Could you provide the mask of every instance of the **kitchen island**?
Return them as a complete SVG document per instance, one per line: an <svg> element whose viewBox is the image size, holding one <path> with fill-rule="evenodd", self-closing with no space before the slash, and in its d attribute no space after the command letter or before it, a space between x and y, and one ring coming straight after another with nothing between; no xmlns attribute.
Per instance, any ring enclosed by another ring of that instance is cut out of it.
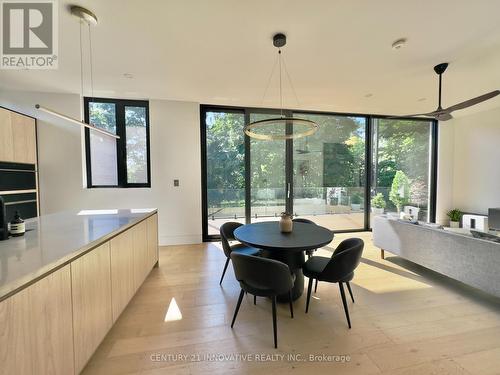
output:
<svg viewBox="0 0 500 375"><path fill-rule="evenodd" d="M157 213L155 209L132 209L128 210L88 210L45 215L26 221L26 235L0 242L0 318L2 322L0 329L0 374L70 374L79 373L149 273L158 261L158 240Z"/></svg>

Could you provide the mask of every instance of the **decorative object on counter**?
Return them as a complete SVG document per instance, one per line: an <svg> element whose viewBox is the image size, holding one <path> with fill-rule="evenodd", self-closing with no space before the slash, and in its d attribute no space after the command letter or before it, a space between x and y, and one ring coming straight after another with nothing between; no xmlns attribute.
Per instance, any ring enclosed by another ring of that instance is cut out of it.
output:
<svg viewBox="0 0 500 375"><path fill-rule="evenodd" d="M292 215L285 212L281 212L281 218L279 222L280 231L283 233L288 233L292 232L293 228L293 226Z"/></svg>
<svg viewBox="0 0 500 375"><path fill-rule="evenodd" d="M453 228L459 228L460 226L460 221L463 215L463 212L458 209L453 209L449 211L448 210L447 215L450 220L450 227Z"/></svg>
<svg viewBox="0 0 500 375"><path fill-rule="evenodd" d="M386 202L384 198L382 193L378 193L371 199L372 213L375 214L383 214L386 206Z"/></svg>
<svg viewBox="0 0 500 375"><path fill-rule="evenodd" d="M0 195L0 241L3 240L7 240L9 235L8 228L8 223L6 217L6 207L3 199Z"/></svg>
<svg viewBox="0 0 500 375"><path fill-rule="evenodd" d="M20 217L19 211L16 211L15 214L14 218L10 223L10 233L13 237L17 237L22 236L24 235L26 231L25 224L24 220Z"/></svg>
<svg viewBox="0 0 500 375"><path fill-rule="evenodd" d="M500 232L500 208L489 208L488 211L488 223L489 229Z"/></svg>
<svg viewBox="0 0 500 375"><path fill-rule="evenodd" d="M481 215L465 214L462 217L462 227L466 229L474 229L478 231L484 232L488 232L489 231L489 227L488 216Z"/></svg>
<svg viewBox="0 0 500 375"><path fill-rule="evenodd" d="M389 194L389 198L392 203L396 206L398 214L401 212L401 208L409 202L410 192L410 187L409 180L405 173L399 170L398 170L395 175L392 183L391 190Z"/></svg>

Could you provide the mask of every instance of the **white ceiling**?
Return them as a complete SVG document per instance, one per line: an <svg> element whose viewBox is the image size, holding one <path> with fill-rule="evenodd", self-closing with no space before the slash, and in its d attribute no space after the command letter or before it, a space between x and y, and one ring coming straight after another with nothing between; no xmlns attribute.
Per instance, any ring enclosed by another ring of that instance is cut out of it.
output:
<svg viewBox="0 0 500 375"><path fill-rule="evenodd" d="M442 0L436 1L364 0L251 0L88 0L75 3L96 12L100 23L92 29L94 52L94 96L184 100L204 103L279 107L277 70L264 100L264 93L277 54L271 39L276 31L286 32L289 44L282 51L298 97L298 104L287 80L284 85L285 107L345 112L409 114L436 109L437 80L432 69L436 63L451 62L444 79L443 101L445 106L500 88L500 0ZM60 0L60 14L59 69L55 71L0 71L0 87L21 90L80 93L79 24L68 12L69 2ZM500 96L461 114L500 106ZM401 37L409 39L406 48L396 51L391 49L392 42ZM124 73L133 73L134 79L124 78ZM89 94L87 69L85 94Z"/></svg>

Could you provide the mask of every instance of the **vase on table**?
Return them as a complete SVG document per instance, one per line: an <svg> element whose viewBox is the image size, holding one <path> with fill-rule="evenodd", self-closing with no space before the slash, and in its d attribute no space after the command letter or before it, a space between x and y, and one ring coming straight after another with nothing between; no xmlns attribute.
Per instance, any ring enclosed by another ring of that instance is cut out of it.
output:
<svg viewBox="0 0 500 375"><path fill-rule="evenodd" d="M292 232L293 226L292 215L285 212L283 212L282 214L281 212L281 217L279 223L280 231L284 233L288 233Z"/></svg>

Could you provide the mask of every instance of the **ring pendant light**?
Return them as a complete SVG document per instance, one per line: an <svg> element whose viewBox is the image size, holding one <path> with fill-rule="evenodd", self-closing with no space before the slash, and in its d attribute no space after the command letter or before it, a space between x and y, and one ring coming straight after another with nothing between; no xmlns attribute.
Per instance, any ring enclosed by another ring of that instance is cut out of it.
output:
<svg viewBox="0 0 500 375"><path fill-rule="evenodd" d="M279 71L280 114L280 117L256 121L245 125L244 130L245 134L252 138L260 140L282 140L303 138L313 134L319 129L319 125L315 122L311 120L292 117L287 117L283 115L283 104L282 81L282 60L281 49L286 43L286 35L279 33L273 36L273 45L278 49ZM269 134L258 132L258 130L273 129L280 128L287 129L291 128L291 132L277 133L274 132ZM294 132L294 127L298 127L296 126L304 127L304 130L298 132Z"/></svg>

